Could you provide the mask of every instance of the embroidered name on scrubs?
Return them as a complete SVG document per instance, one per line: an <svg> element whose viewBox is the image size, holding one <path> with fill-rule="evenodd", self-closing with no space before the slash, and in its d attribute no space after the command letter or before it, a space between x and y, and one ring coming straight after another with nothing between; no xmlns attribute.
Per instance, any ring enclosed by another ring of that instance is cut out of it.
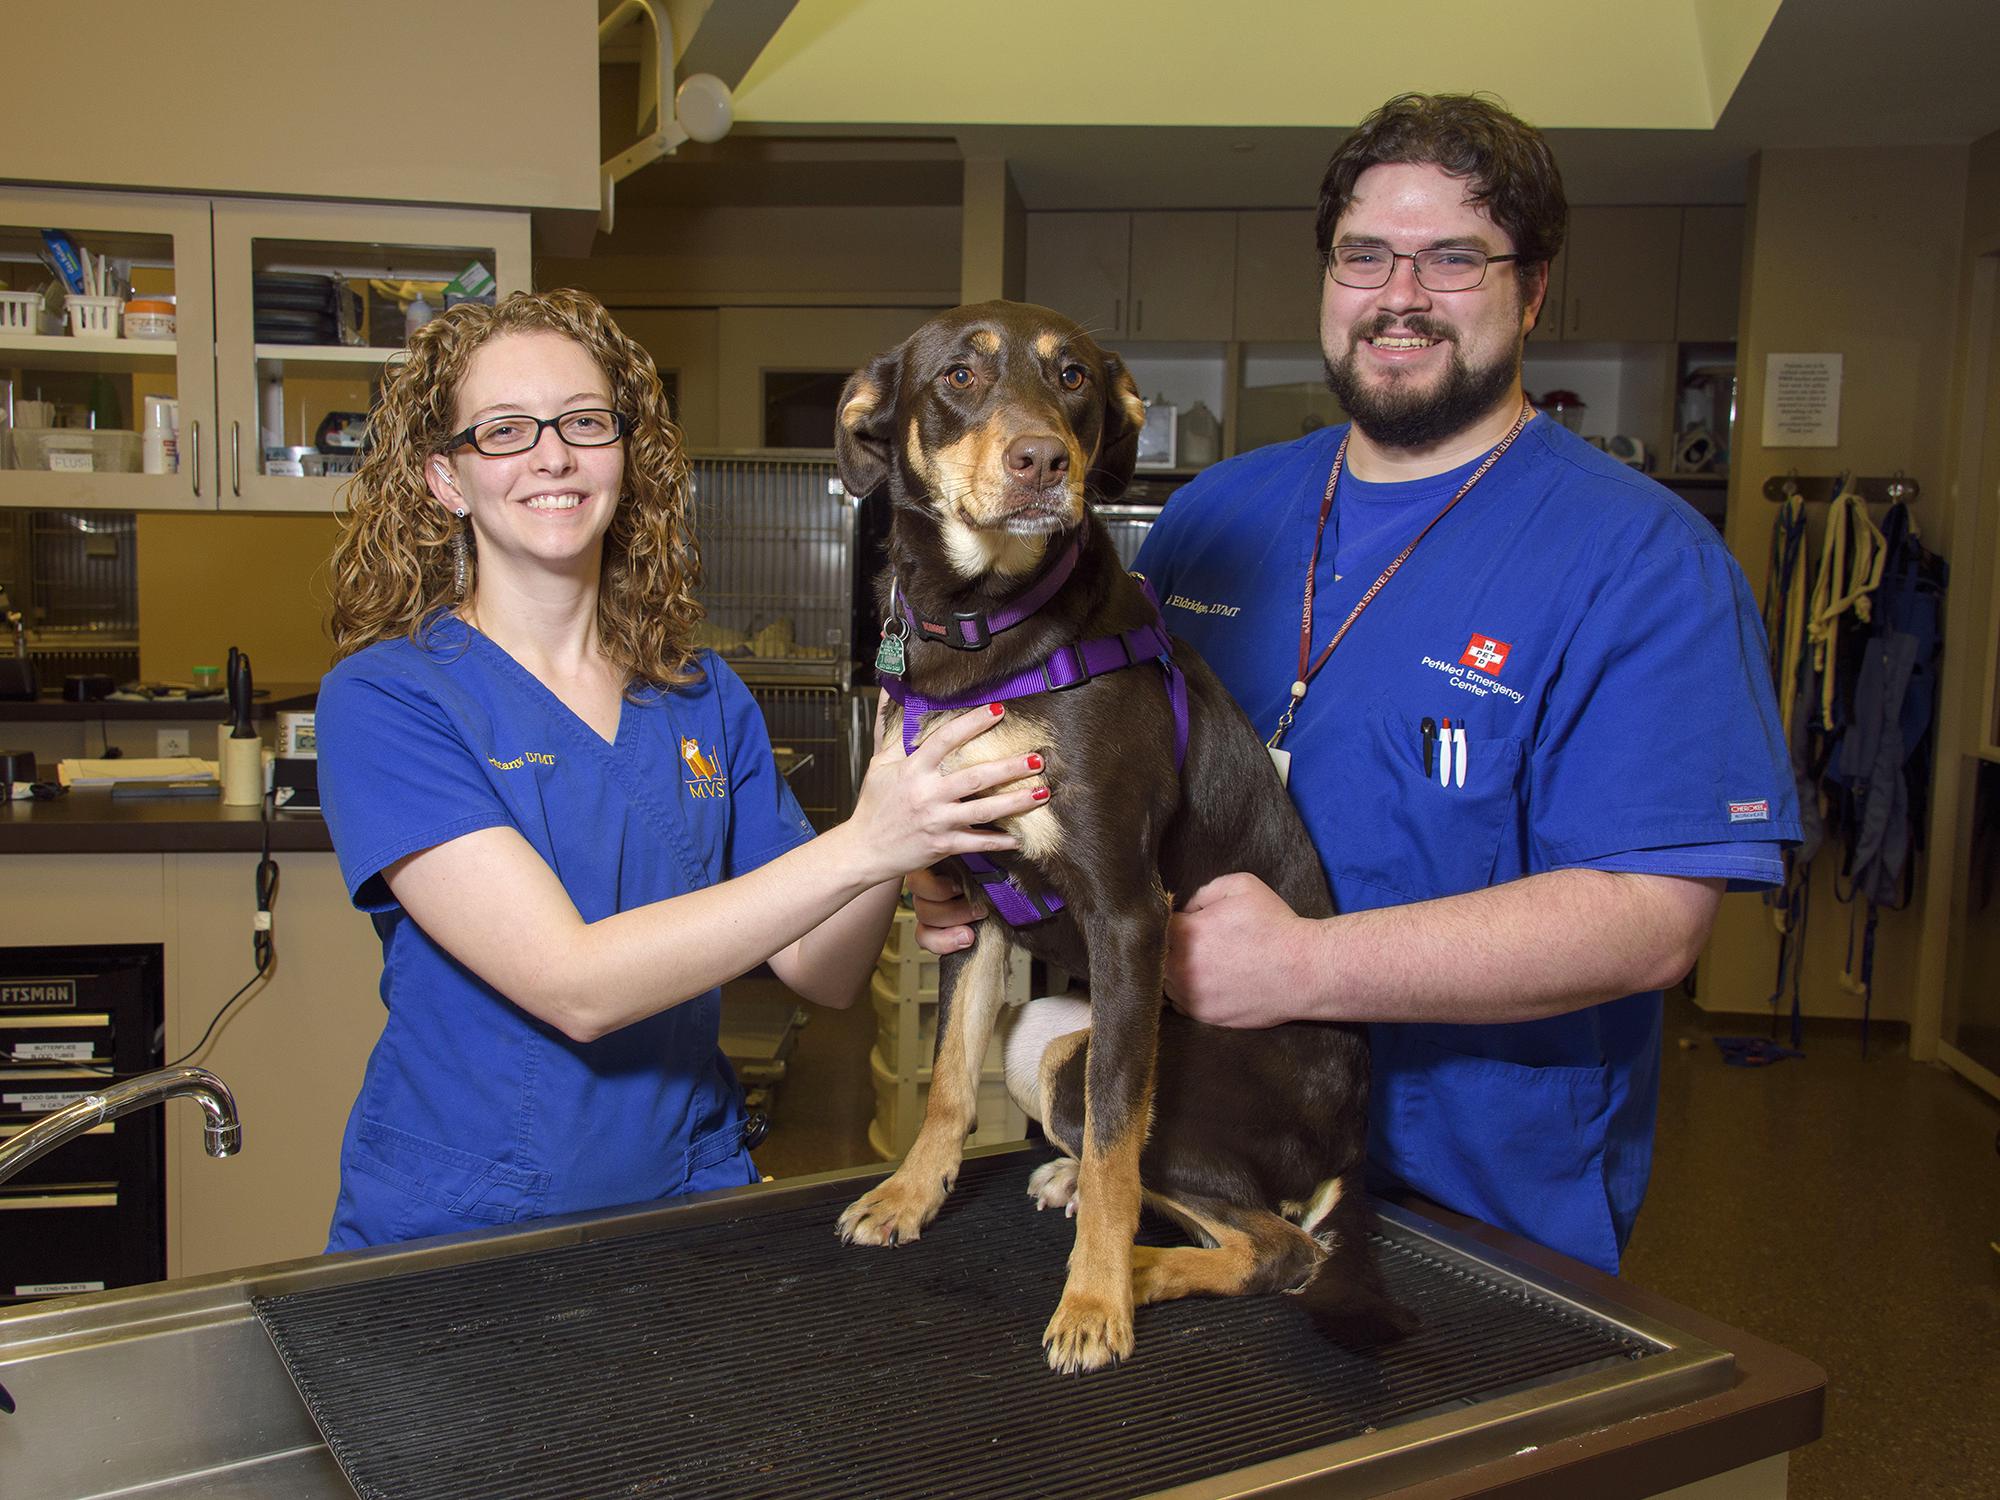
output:
<svg viewBox="0 0 2000 1500"><path fill-rule="evenodd" d="M1195 614L1231 618L1240 614L1241 606L1200 601L1178 594L1168 597L1166 608L1180 609Z"/></svg>
<svg viewBox="0 0 2000 1500"><path fill-rule="evenodd" d="M1495 678L1501 673L1511 649L1510 644L1483 635L1473 634L1459 660L1461 664L1473 666Z"/></svg>
<svg viewBox="0 0 2000 1500"><path fill-rule="evenodd" d="M679 740L680 755L691 776L683 783L694 798L719 799L727 796L727 777L720 772L712 748L705 751L696 739L683 737Z"/></svg>
<svg viewBox="0 0 2000 1500"><path fill-rule="evenodd" d="M505 761L492 756L487 757L489 764L499 771L514 771L530 765L555 766L556 760L552 753L529 751Z"/></svg>

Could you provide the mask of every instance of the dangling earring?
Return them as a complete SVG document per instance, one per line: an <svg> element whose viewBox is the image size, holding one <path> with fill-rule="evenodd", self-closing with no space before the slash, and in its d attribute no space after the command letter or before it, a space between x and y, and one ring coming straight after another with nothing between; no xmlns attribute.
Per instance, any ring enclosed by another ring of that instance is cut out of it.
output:
<svg viewBox="0 0 2000 1500"><path fill-rule="evenodd" d="M452 558L455 601L463 601L468 583L468 560L467 527L461 526L454 531L449 544ZM467 517L467 511L463 506L454 513L461 522Z"/></svg>

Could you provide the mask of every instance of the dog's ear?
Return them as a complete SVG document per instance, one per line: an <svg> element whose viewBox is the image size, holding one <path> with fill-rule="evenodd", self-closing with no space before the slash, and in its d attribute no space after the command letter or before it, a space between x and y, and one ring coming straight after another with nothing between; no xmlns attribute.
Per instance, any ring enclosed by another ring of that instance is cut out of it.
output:
<svg viewBox="0 0 2000 1500"><path fill-rule="evenodd" d="M849 495L860 500L885 485L893 459L896 390L901 360L901 349L880 354L848 378L843 388L835 419L835 450L842 482Z"/></svg>
<svg viewBox="0 0 2000 1500"><path fill-rule="evenodd" d="M1145 405L1133 378L1116 354L1104 355L1105 414L1098 455L1086 480L1093 497L1109 501L1123 493L1133 476L1140 433L1145 421Z"/></svg>

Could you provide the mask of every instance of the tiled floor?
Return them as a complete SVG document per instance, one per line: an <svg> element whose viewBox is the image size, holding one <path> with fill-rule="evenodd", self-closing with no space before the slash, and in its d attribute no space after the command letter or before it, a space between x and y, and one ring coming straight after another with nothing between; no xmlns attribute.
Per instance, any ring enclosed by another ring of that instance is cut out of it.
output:
<svg viewBox="0 0 2000 1500"><path fill-rule="evenodd" d="M1799 1500L1884 1500L1912 1496L1991 1500L2000 1495L2000 1255L1991 1246L2000 1236L2000 1105L1938 1068L1911 1063L1902 1041L1878 1028L1866 1061L1854 1031L1834 1028L1807 1036L1807 1058L1764 1068L1727 1067L1709 1037L1744 1030L1742 1021L1715 1022L1685 1002L1670 999L1655 1179L1624 1266L1630 1280L1814 1359L1828 1374L1827 1436L1793 1458L1791 1492ZM850 1012L812 1011L776 1100L773 1132L756 1156L766 1173L784 1176L875 1160L865 1137L873 1103L867 1060L875 1018L865 1002Z"/></svg>

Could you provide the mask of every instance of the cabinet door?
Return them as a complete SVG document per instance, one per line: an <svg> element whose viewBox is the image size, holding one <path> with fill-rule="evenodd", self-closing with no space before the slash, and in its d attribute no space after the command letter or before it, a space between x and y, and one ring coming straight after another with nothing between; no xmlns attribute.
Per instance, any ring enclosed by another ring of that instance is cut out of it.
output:
<svg viewBox="0 0 2000 1500"><path fill-rule="evenodd" d="M1128 294L1131 216L1124 213L1041 212L1027 215L1025 300L1055 309L1094 333L1120 338L1127 333L1130 299Z"/></svg>
<svg viewBox="0 0 2000 1500"><path fill-rule="evenodd" d="M1236 240L1233 338L1247 342L1317 342L1325 271L1314 245L1315 212L1303 211L1247 211L1236 214Z"/></svg>
<svg viewBox="0 0 2000 1500"><path fill-rule="evenodd" d="M1549 264L1547 289L1537 322L1526 337L1531 342L1543 344L1558 342L1563 338L1564 308L1564 292L1566 279L1568 252L1566 248L1554 257ZM1503 268L1489 268L1489 275L1494 274Z"/></svg>
<svg viewBox="0 0 2000 1500"><path fill-rule="evenodd" d="M1731 342L1736 341L1742 268L1744 210L1739 206L1689 206L1683 210L1676 337L1683 342Z"/></svg>
<svg viewBox="0 0 2000 1500"><path fill-rule="evenodd" d="M1225 212L1135 212L1131 217L1131 314L1128 320L1127 337L1152 340L1227 341L1232 337L1235 294L1235 215Z"/></svg>
<svg viewBox="0 0 2000 1500"><path fill-rule="evenodd" d="M9 389L18 430L6 431L5 392L0 392L0 505L37 508L151 510L214 508L216 501L212 279L209 203L201 198L0 188L0 289L10 294L0 317L0 383ZM118 309L104 307L105 330L77 335L64 298L54 299L65 317L60 327L42 332L43 303L32 296L53 279L41 261L43 230L61 227L80 253L129 264L130 283L139 292L175 298L175 336L158 339L126 337ZM149 450L142 431L151 397L176 401L179 409L178 456L163 442Z"/></svg>
<svg viewBox="0 0 2000 1500"><path fill-rule="evenodd" d="M386 362L403 347L403 300L413 290L442 311L442 287L476 260L494 274L498 296L529 286L529 216L525 213L435 210L375 205L215 200L214 210L217 437L221 506L224 510L331 513L348 472L300 475L291 466L351 466L354 452L331 436L324 452L317 451L317 436L328 418L369 413ZM360 297L360 325L345 336L329 335L313 306L314 287L331 284L336 277Z"/></svg>
<svg viewBox="0 0 2000 1500"><path fill-rule="evenodd" d="M1583 207L1573 211L1566 257L1563 334L1565 340L1668 341L1674 339L1681 224L1679 207Z"/></svg>

